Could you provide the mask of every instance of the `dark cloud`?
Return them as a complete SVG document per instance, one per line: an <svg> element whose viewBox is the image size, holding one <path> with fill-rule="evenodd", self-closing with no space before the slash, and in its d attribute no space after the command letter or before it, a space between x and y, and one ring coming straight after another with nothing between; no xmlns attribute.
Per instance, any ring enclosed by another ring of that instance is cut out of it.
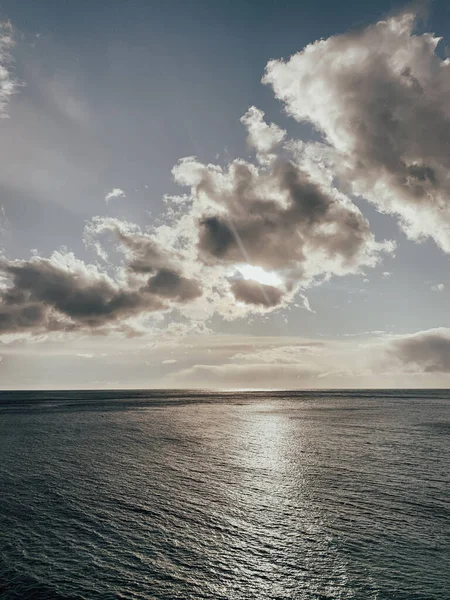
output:
<svg viewBox="0 0 450 600"><path fill-rule="evenodd" d="M450 373L450 330L446 329L438 329L436 330L426 331L399 339L392 342L389 352L392 355L402 363L410 368L424 372L431 373Z"/></svg>
<svg viewBox="0 0 450 600"><path fill-rule="evenodd" d="M207 263L239 263L246 262L267 269L282 270L289 279L289 271L295 280L299 280L304 272L310 274L312 270L326 272L357 269L360 264L376 261L375 254L383 247L375 242L367 221L356 207L349 202L344 202L337 192L315 181L304 169L290 161L278 160L267 170L259 170L244 161L234 161L227 172L223 174L196 163L195 178L189 179L189 166L185 163L180 167L188 173L183 175L183 180L191 183L199 200L207 197L211 205L199 219L199 232L198 245L200 258Z"/></svg>
<svg viewBox="0 0 450 600"><path fill-rule="evenodd" d="M209 254L217 258L221 258L226 256L229 250L237 244L236 239L229 225L219 218L214 216L206 218L200 221L200 235L199 248L207 255Z"/></svg>
<svg viewBox="0 0 450 600"><path fill-rule="evenodd" d="M40 304L30 302L26 302L20 305L13 305L0 302L0 334L32 330L41 328L48 325L48 309Z"/></svg>
<svg viewBox="0 0 450 600"><path fill-rule="evenodd" d="M170 305L168 301L185 302L193 299L201 293L197 283L168 270L161 269L143 285L131 286L123 282L119 283L102 273L92 266L88 266L69 255L69 263L66 256L56 254L50 259L35 257L28 261L9 261L3 258L0 262L0 272L6 280L7 284L0 292L0 333L10 333L26 331L92 329L104 328L131 316L168 309Z"/></svg>
<svg viewBox="0 0 450 600"><path fill-rule="evenodd" d="M5 333L20 330L51 329L50 322L54 322L53 329L59 321L60 329L95 328L104 326L118 319L127 317L144 310L151 311L163 308L163 304L158 298L143 294L133 290L121 289L107 278L79 268L69 270L47 259L33 259L29 261L16 261L8 262L4 260L0 263L0 269L12 285L0 294L0 315L1 331Z"/></svg>
<svg viewBox="0 0 450 600"><path fill-rule="evenodd" d="M134 233L130 234L126 234L118 228L115 232L117 239L124 249L128 250L128 268L132 271L145 274L154 272L159 268L165 268L169 263L169 259L161 250L154 241L147 236Z"/></svg>
<svg viewBox="0 0 450 600"><path fill-rule="evenodd" d="M148 284L148 290L152 293L165 298L173 298L183 302L189 301L201 296L202 291L198 282L190 280L181 276L175 272L167 269L161 269L156 275L149 279Z"/></svg>
<svg viewBox="0 0 450 600"><path fill-rule="evenodd" d="M408 174L413 177L417 180L421 182L428 182L433 185L437 185L436 173L432 168L424 165L417 164L413 164L407 167Z"/></svg>
<svg viewBox="0 0 450 600"><path fill-rule="evenodd" d="M283 298L283 291L278 288L272 286L260 284L251 280L243 280L239 279L232 282L231 289L236 299L247 304L260 305L269 308L280 304Z"/></svg>

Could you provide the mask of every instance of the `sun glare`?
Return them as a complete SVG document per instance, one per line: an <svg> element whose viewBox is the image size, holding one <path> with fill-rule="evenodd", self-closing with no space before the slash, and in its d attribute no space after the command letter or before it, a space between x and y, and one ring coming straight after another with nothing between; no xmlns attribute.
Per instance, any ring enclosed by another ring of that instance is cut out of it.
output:
<svg viewBox="0 0 450 600"><path fill-rule="evenodd" d="M237 267L238 270L246 280L252 280L257 282L263 285L278 286L282 284L282 279L274 272L269 272L260 267L247 264L244 264Z"/></svg>

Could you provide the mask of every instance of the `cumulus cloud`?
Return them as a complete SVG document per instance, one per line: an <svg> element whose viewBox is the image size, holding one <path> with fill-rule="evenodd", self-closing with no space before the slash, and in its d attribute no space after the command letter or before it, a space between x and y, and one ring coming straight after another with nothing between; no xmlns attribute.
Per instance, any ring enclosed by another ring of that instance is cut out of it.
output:
<svg viewBox="0 0 450 600"><path fill-rule="evenodd" d="M241 119L241 121L247 129L248 133L247 141L249 145L255 149L259 160L263 163L268 163L277 156L273 153L281 143L285 137L287 132L273 123L269 125L265 122L264 117L265 113L252 105Z"/></svg>
<svg viewBox="0 0 450 600"><path fill-rule="evenodd" d="M183 159L174 169L174 177L179 184L190 187L191 193L167 213L167 223L144 232L137 225L112 218L94 218L85 228L85 241L106 265L87 265L70 254L56 253L48 259L36 256L27 261L1 260L0 270L5 282L0 294L0 328L2 332L93 329L106 330L136 316L170 310L175 307L190 319L205 320L217 313L228 320L254 313L262 313L285 306L298 294L307 310L311 308L301 291L321 278L356 273L379 262L382 253L393 250L393 243L376 241L365 218L356 206L328 182L318 178L292 154L287 158L275 158L270 165L257 166L242 160L234 160L225 168L202 164L194 158ZM122 256L121 264L115 267L114 258L117 252ZM267 280L277 282L273 285L265 284Z"/></svg>
<svg viewBox="0 0 450 600"><path fill-rule="evenodd" d="M162 297L178 299L180 301L187 302L200 296L202 292L199 283L188 279L169 269L160 269L157 273L148 280L147 289L152 293Z"/></svg>
<svg viewBox="0 0 450 600"><path fill-rule="evenodd" d="M156 242L135 227L130 230L125 224L115 220L98 220L87 226L87 236L90 240L95 232L109 231L114 234L115 239L125 256L124 266L113 268L111 276L97 265L83 263L70 253L55 252L49 259L35 256L28 260L11 260L0 257L0 333L55 331L72 331L86 329L108 329L134 316L166 310L200 296L202 292L198 282L185 276L171 264L169 255L157 247Z"/></svg>
<svg viewBox="0 0 450 600"><path fill-rule="evenodd" d="M110 200L120 198L124 198L126 197L125 193L122 189L118 188L113 188L112 190L105 195L105 201L107 204Z"/></svg>
<svg viewBox="0 0 450 600"><path fill-rule="evenodd" d="M192 203L190 217L199 261L206 265L228 267L245 263L277 274L283 282L281 294L268 289L268 298L264 298L264 287L259 288L240 282L233 282L231 289L237 299L256 304L275 305L291 298L302 287L307 287L314 279L360 272L363 267L373 266L379 262L382 251L391 252L394 244L387 242L377 242L370 230L368 222L356 206L333 187L319 180L292 156L291 159L277 159L267 168L261 168L242 160L234 160L224 169L215 165L205 165L193 158L183 159L173 171L178 184L190 186Z"/></svg>
<svg viewBox="0 0 450 600"><path fill-rule="evenodd" d="M162 309L164 305L159 297L140 289L123 288L93 265L87 265L70 254L63 255L57 252L50 258L33 257L29 260L0 260L0 272L6 282L0 292L0 333L12 333L17 331L70 330L85 328L98 328L141 311L152 311Z"/></svg>
<svg viewBox="0 0 450 600"><path fill-rule="evenodd" d="M326 189L314 180L311 175L292 162L279 162L268 172L261 172L254 166L243 161L233 161L226 173L192 160L181 164L176 172L179 182L191 185L196 200L207 205L200 223L199 252L204 261L241 262L248 256L251 264L268 269L281 269L286 272L292 271L294 278L310 277L319 272L350 272L359 268L363 264L376 264L376 254L384 248L375 242L367 221L356 207L339 195L335 189Z"/></svg>
<svg viewBox="0 0 450 600"><path fill-rule="evenodd" d="M445 285L441 283L439 283L431 286L431 290L435 292L440 292L444 291L445 287Z"/></svg>
<svg viewBox="0 0 450 600"><path fill-rule="evenodd" d="M450 253L450 190L448 141L450 137L450 59L442 60L435 51L440 38L428 33L414 34L415 16L411 10L361 30L315 42L286 61L274 59L268 63L263 81L273 87L277 98L285 102L286 112L297 120L310 122L323 134L324 142L309 150L320 161L330 161L342 188L353 194L362 196L375 204L380 211L396 215L405 232L413 241L431 237L445 252Z"/></svg>
<svg viewBox="0 0 450 600"><path fill-rule="evenodd" d="M180 315L195 322L210 319L214 314L230 319L281 309L296 301L311 312L304 290L332 277L361 273L380 262L383 254L394 251L394 243L376 240L365 217L347 195L337 189L334 175L317 164L314 155L304 143L286 140L286 131L274 124L265 123L263 112L253 105L241 119L248 132L248 143L257 151L255 163L237 158L225 166L202 163L194 157L183 158L173 169L174 180L190 192L165 198L167 208L162 224L143 230L136 225L111 218L94 218L85 228L85 244L96 251L100 264L86 264L69 253L55 253L49 258L35 256L28 260L1 259L0 271L3 281L0 291L0 332L73 331L91 329L106 331L138 317L176 309ZM105 202L126 196L122 189L114 188L105 195ZM425 182L434 178L428 171L419 171ZM266 74L275 72L275 63Z"/></svg>
<svg viewBox="0 0 450 600"><path fill-rule="evenodd" d="M241 159L232 160L226 167L202 163L194 157L183 158L172 170L176 183L190 189L189 193L164 199L168 207L164 224L154 227L143 233L135 225L114 219L96 219L86 228L86 241L94 247L102 260L108 261L110 254L98 239L113 233L126 260L130 275L152 274L148 287L163 297L177 298L184 303L183 314L193 319L207 319L214 314L230 319L267 312L286 306L298 295L307 311L311 309L302 291L311 285L334 276L354 274L379 263L383 252L392 252L394 243L376 241L365 218L357 207L329 181L309 168L310 164L297 154L298 147L282 146L282 152L276 153L276 147L283 143L284 132L275 126L265 124L262 112L252 107L243 118L258 152L273 155L270 161L257 165Z"/></svg>

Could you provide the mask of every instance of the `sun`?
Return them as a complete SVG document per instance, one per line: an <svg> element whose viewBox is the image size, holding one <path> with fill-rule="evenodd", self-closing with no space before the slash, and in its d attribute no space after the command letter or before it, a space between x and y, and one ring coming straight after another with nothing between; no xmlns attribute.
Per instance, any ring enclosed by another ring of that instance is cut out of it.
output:
<svg viewBox="0 0 450 600"><path fill-rule="evenodd" d="M257 282L263 285L268 285L276 287L281 285L283 283L281 278L274 272L269 272L258 266L254 266L247 264L237 265L237 269L241 274L245 280L252 280Z"/></svg>

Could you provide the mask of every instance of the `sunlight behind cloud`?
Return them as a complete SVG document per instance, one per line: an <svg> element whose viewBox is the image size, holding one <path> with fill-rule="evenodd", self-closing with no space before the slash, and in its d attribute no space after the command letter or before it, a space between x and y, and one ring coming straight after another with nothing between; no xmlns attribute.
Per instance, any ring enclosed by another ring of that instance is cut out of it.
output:
<svg viewBox="0 0 450 600"><path fill-rule="evenodd" d="M252 280L257 282L263 285L268 285L276 287L282 285L283 281L275 272L269 272L258 266L253 266L248 264L238 265L237 269L246 280Z"/></svg>

